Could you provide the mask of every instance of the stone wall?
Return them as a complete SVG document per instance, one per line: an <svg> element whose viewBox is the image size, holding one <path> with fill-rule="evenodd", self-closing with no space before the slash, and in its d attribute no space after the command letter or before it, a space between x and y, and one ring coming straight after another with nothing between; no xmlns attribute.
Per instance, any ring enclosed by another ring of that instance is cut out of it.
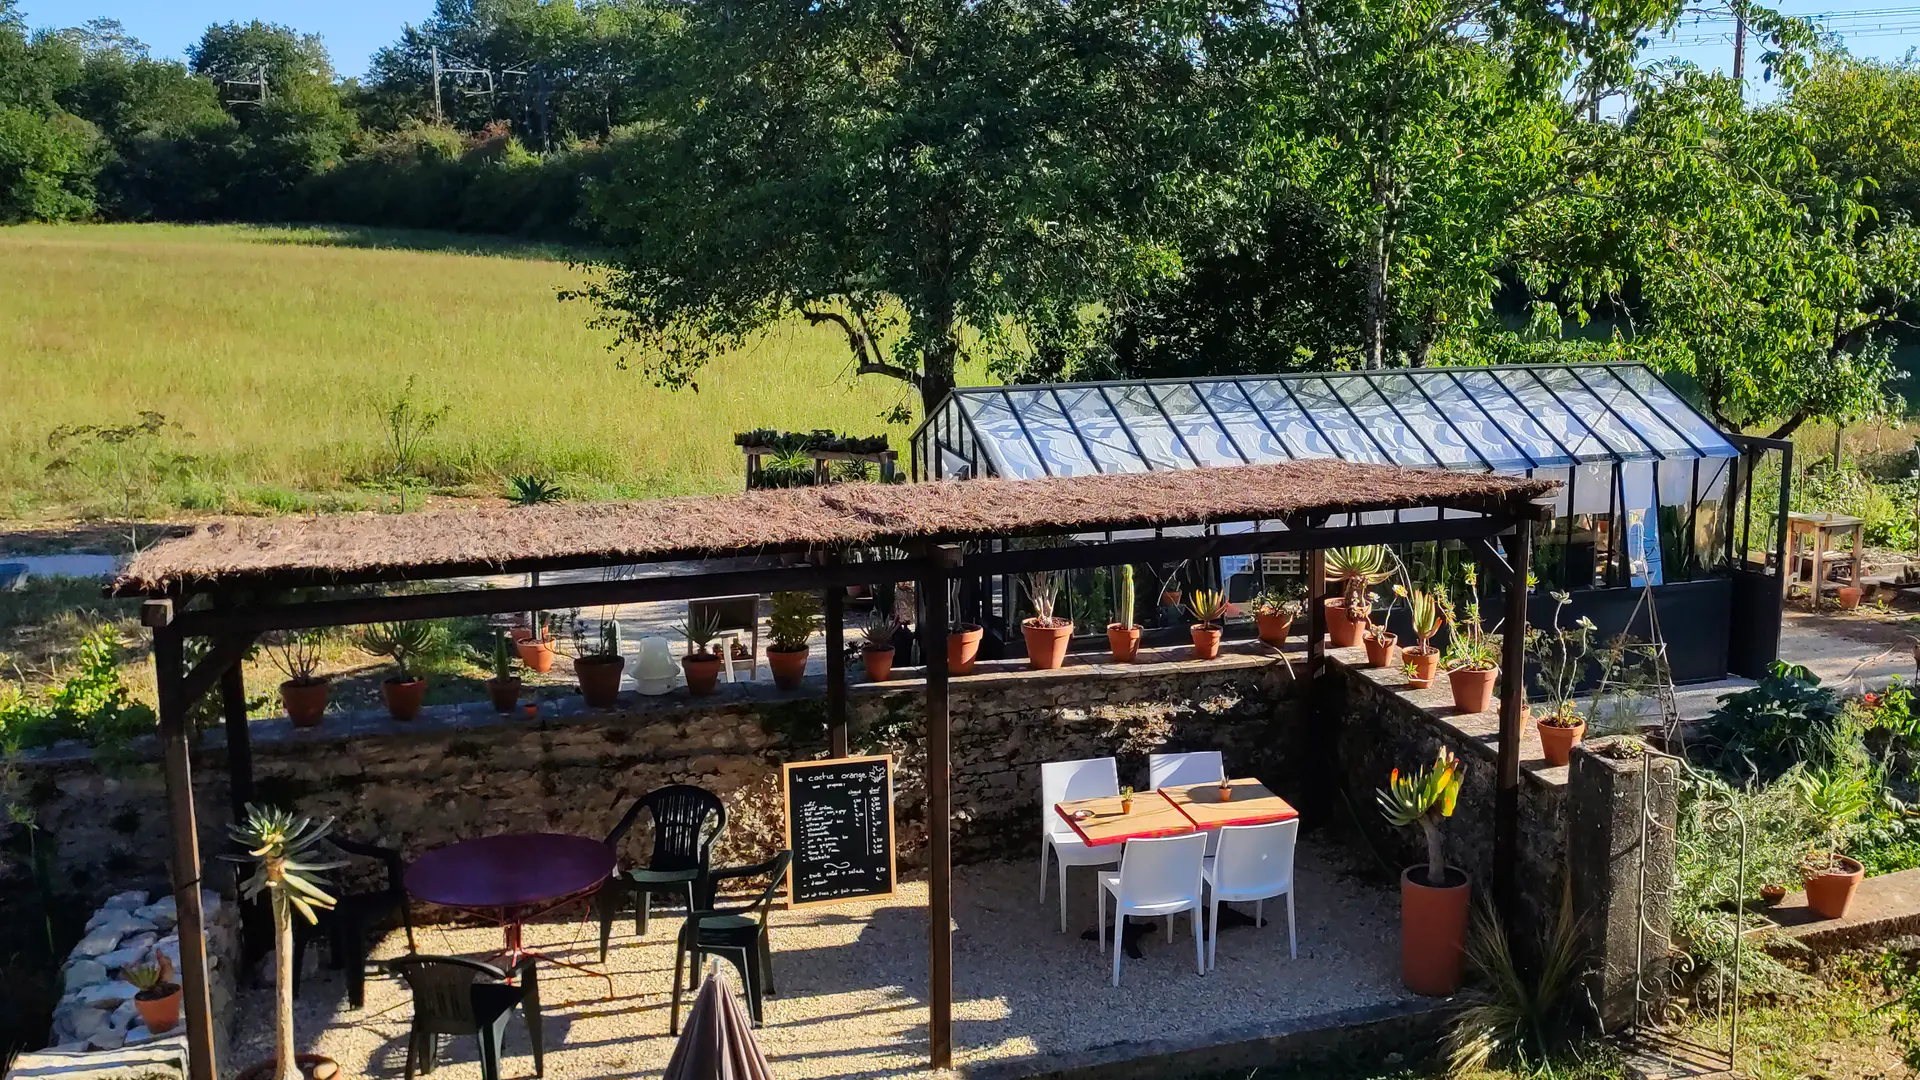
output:
<svg viewBox="0 0 1920 1080"><path fill-rule="evenodd" d="M56 1051L78 1053L116 1050L185 1031L182 1021L168 1031L150 1031L137 1014L129 973L143 966L156 966L178 978L180 948L174 897L167 895L149 903L149 893L136 889L110 897L88 921L85 935L74 947L62 968L63 997L55 1009L49 1046ZM208 989L216 1024L215 1060L221 1058L228 1039L239 963L240 935L237 908L214 893L203 891L210 979Z"/></svg>

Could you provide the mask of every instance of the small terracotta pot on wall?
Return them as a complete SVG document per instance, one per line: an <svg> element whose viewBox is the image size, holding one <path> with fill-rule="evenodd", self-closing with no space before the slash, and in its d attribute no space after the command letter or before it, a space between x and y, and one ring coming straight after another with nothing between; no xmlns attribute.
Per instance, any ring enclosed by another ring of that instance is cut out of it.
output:
<svg viewBox="0 0 1920 1080"><path fill-rule="evenodd" d="M1803 883L1808 907L1823 918L1840 919L1846 914L1854 894L1864 876L1863 866L1853 859L1842 856L1837 858L1844 868L1844 872L1829 873L1805 878Z"/></svg>
<svg viewBox="0 0 1920 1080"><path fill-rule="evenodd" d="M961 624L949 633L947 644L948 667L950 675L967 675L973 672L983 634L983 627L975 624Z"/></svg>
<svg viewBox="0 0 1920 1080"><path fill-rule="evenodd" d="M515 709L522 686L522 679L510 676L504 679L498 678L489 678L486 683L491 705L498 714L509 714Z"/></svg>
<svg viewBox="0 0 1920 1080"><path fill-rule="evenodd" d="M1438 887L1426 883L1427 867L1415 865L1404 870L1401 880L1402 914L1402 966L1404 986L1416 993L1428 996L1448 996L1458 991L1463 975L1471 890L1466 874L1454 867L1447 868L1447 881Z"/></svg>
<svg viewBox="0 0 1920 1080"><path fill-rule="evenodd" d="M585 703L591 707L612 707L618 703L620 681L626 662L623 656L587 656L576 658L572 663Z"/></svg>
<svg viewBox="0 0 1920 1080"><path fill-rule="evenodd" d="M810 647L793 650L781 650L769 647L767 651L768 664L777 687L784 690L796 689L803 681L807 662L810 652Z"/></svg>
<svg viewBox="0 0 1920 1080"><path fill-rule="evenodd" d="M415 677L410 679L388 678L381 683L382 697L391 717L397 721L409 721L415 718L423 706L426 683L423 678Z"/></svg>
<svg viewBox="0 0 1920 1080"><path fill-rule="evenodd" d="M1470 713L1484 712L1491 707L1494 685L1498 675L1498 668L1481 670L1460 668L1447 672L1456 708L1461 712Z"/></svg>
<svg viewBox="0 0 1920 1080"><path fill-rule="evenodd" d="M328 702L330 683L325 677L306 681L285 681L279 686L280 697L283 709L295 727L308 728L320 725Z"/></svg>
<svg viewBox="0 0 1920 1080"><path fill-rule="evenodd" d="M181 1016L182 996L181 987L172 984L170 991L162 996L146 997L141 995L152 994L152 990L142 991L134 997L135 1009L150 1032L159 1033L169 1031L178 1024Z"/></svg>
<svg viewBox="0 0 1920 1080"><path fill-rule="evenodd" d="M1197 660L1209 660L1218 657L1223 630L1221 627L1204 624L1192 624L1190 628L1192 643L1193 658Z"/></svg>
<svg viewBox="0 0 1920 1080"><path fill-rule="evenodd" d="M715 693L723 666L722 657L711 653L700 653L682 657L682 664L690 695L705 696Z"/></svg>
<svg viewBox="0 0 1920 1080"><path fill-rule="evenodd" d="M1051 626L1037 625L1033 619L1022 622L1022 629L1026 642L1030 666L1033 670L1050 670L1060 668L1063 664L1074 627L1070 621L1063 621Z"/></svg>
<svg viewBox="0 0 1920 1080"><path fill-rule="evenodd" d="M1131 663L1136 661L1142 629L1138 626L1123 626L1117 623L1108 625L1107 631L1113 660L1117 663Z"/></svg>
<svg viewBox="0 0 1920 1080"><path fill-rule="evenodd" d="M1420 646L1416 645L1402 650L1402 660L1414 668L1409 678L1410 685L1417 689L1428 688L1436 676L1438 668L1439 650L1431 646Z"/></svg>
<svg viewBox="0 0 1920 1080"><path fill-rule="evenodd" d="M550 637L542 641L537 642L527 639L517 641L515 645L516 652L521 662L532 671L544 674L551 670L555 657L554 640Z"/></svg>
<svg viewBox="0 0 1920 1080"><path fill-rule="evenodd" d="M1284 614L1256 614L1258 640L1266 644L1277 647L1281 646L1289 634L1293 616Z"/></svg>
<svg viewBox="0 0 1920 1080"><path fill-rule="evenodd" d="M867 677L871 682L883 682L889 680L896 653L893 647L884 648L862 648L862 659Z"/></svg>
<svg viewBox="0 0 1920 1080"><path fill-rule="evenodd" d="M1386 632L1382 632L1364 636L1364 644L1369 665L1373 667L1389 667L1392 663L1394 650L1397 645L1397 635Z"/></svg>
<svg viewBox="0 0 1920 1080"><path fill-rule="evenodd" d="M1554 725L1541 721L1536 724L1546 762L1551 766L1565 766L1569 764L1572 748L1580 742L1585 730L1585 723L1581 722L1571 727Z"/></svg>
<svg viewBox="0 0 1920 1080"><path fill-rule="evenodd" d="M1344 599L1339 597L1325 598L1324 607L1329 643L1334 647L1341 648L1352 647L1359 644L1366 623L1365 619L1356 621L1349 616Z"/></svg>

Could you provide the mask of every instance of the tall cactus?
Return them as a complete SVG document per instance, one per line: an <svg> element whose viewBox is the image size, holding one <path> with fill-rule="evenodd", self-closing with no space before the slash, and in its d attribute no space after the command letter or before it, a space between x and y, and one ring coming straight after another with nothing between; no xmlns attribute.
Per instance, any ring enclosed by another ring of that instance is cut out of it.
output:
<svg viewBox="0 0 1920 1080"><path fill-rule="evenodd" d="M1134 569L1132 564L1123 564L1117 570L1116 599L1117 624L1125 629L1135 626L1135 586Z"/></svg>

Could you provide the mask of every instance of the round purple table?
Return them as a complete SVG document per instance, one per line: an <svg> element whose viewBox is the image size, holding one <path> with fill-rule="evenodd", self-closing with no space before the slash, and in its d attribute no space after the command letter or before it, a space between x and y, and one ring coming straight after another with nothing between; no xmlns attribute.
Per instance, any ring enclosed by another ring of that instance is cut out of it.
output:
<svg viewBox="0 0 1920 1080"><path fill-rule="evenodd" d="M614 849L598 839L563 834L535 833L498 835L453 843L425 853L406 868L405 883L408 894L419 901L486 914L497 919L505 935L503 953L511 967L526 955L607 978L611 997L612 978L578 965L537 954L522 947L523 922L595 892L615 871Z"/></svg>

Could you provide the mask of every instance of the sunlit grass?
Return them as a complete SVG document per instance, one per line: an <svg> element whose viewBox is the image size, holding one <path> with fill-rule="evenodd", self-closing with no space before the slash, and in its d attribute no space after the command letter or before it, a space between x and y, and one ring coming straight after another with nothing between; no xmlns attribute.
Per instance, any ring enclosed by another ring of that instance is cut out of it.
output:
<svg viewBox="0 0 1920 1080"><path fill-rule="evenodd" d="M583 302L560 302L556 293L583 280L556 250L444 234L227 226L89 225L0 228L0 379L7 405L0 412L0 512L22 517L112 511L113 496L47 472L46 435L61 424L125 424L140 410L158 410L192 434L175 445L194 459L162 492L158 509L297 511L368 505L364 482L383 468L381 404L415 376L421 398L450 408L426 444L424 470L444 491L490 494L503 475L526 469L557 474L578 494L639 496L729 489L739 485L743 465L731 433L757 426L891 434L902 449L908 428L885 426L878 414L914 397L902 383L850 376L843 339L798 323L781 327L701 374L698 392L657 389L637 370L621 370Z"/></svg>

